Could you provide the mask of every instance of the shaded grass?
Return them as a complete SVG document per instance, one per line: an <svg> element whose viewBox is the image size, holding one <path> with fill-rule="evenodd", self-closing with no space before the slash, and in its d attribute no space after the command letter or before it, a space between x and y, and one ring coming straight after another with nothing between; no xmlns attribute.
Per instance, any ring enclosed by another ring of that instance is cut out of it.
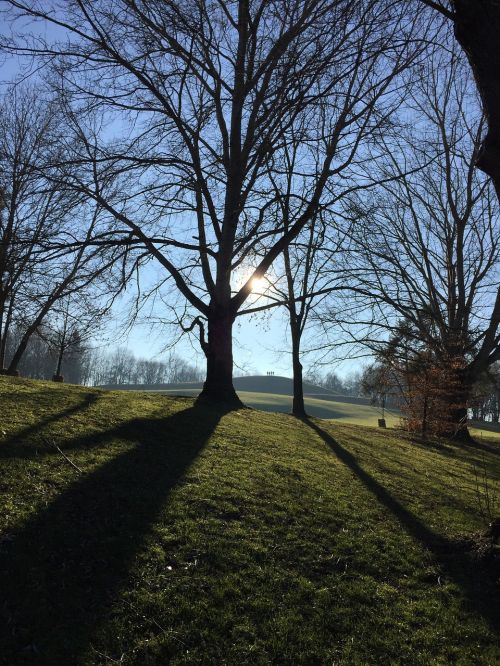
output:
<svg viewBox="0 0 500 666"><path fill-rule="evenodd" d="M5 664L102 664L116 661L128 664L493 664L498 662L498 608L491 574L477 566L459 547L456 536L482 528L474 484L474 465L486 463L490 477L499 479L499 450L491 444L485 449L421 443L394 432L314 420L305 423L286 415L243 410L224 414L193 406L189 398L169 398L157 394L109 392L0 378L0 460L1 520L0 572L1 654ZM83 471L80 476L46 440L54 440Z"/></svg>

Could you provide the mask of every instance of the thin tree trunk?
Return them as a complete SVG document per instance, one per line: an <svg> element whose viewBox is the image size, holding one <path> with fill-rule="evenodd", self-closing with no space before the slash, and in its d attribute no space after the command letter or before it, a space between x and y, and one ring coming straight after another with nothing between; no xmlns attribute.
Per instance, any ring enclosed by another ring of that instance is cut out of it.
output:
<svg viewBox="0 0 500 666"><path fill-rule="evenodd" d="M62 365L64 353L64 346L65 345L61 344L58 356L58 359L56 371L55 375L58 377L61 376Z"/></svg>
<svg viewBox="0 0 500 666"><path fill-rule="evenodd" d="M0 349L0 371L4 369L5 365L6 353L8 338L10 327L12 321L13 307L13 294L9 302L9 306L5 315L5 321L3 324L3 329L0 333L1 333Z"/></svg>
<svg viewBox="0 0 500 666"><path fill-rule="evenodd" d="M7 369L7 375L16 375L18 365L21 360L23 355L32 336L36 331L42 322L44 318L52 306L56 299L54 298L47 302L31 325L26 330L20 341L18 346L14 353Z"/></svg>
<svg viewBox="0 0 500 666"><path fill-rule="evenodd" d="M233 314L226 311L208 318L208 339L204 345L204 349L207 361L207 368L206 379L198 401L220 403L233 406L237 408L243 405L236 393L233 384L233 375L232 330L234 319Z"/></svg>
<svg viewBox="0 0 500 666"><path fill-rule="evenodd" d="M5 353L4 330L4 319L5 303L3 299L0 303L0 374L4 367L5 357Z"/></svg>
<svg viewBox="0 0 500 666"><path fill-rule="evenodd" d="M306 415L304 400L303 385L303 368L300 359L300 333L298 329L298 324L291 315L290 320L292 344L293 385L293 394L292 415L299 417L305 417Z"/></svg>
<svg viewBox="0 0 500 666"><path fill-rule="evenodd" d="M30 326L23 336L11 360L7 369L7 375L17 375L18 373L17 367L22 358L31 337L35 331L37 327L35 326Z"/></svg>
<svg viewBox="0 0 500 666"><path fill-rule="evenodd" d="M424 440L426 438L427 430L427 421L428 403L428 399L427 390L425 390L423 402L423 411L422 418L421 435Z"/></svg>

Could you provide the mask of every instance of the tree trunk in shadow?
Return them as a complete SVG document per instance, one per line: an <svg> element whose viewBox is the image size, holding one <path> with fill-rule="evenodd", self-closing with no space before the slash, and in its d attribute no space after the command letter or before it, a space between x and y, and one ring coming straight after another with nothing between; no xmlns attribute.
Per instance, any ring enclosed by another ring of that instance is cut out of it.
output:
<svg viewBox="0 0 500 666"><path fill-rule="evenodd" d="M467 425L467 407L459 407L455 408L452 408L450 414L450 423L451 427L449 433L447 433L447 438L464 443L473 443L474 439L471 435Z"/></svg>
<svg viewBox="0 0 500 666"><path fill-rule="evenodd" d="M499 44L500 38L500 3L496 0L454 0L453 4L455 11L454 24L456 37L468 57L482 101L488 124L488 131L483 141L476 165L492 178L497 194L500 198L500 52Z"/></svg>
<svg viewBox="0 0 500 666"><path fill-rule="evenodd" d="M445 435L448 438L459 442L470 443L474 441L468 429L468 406L472 392L471 387L473 382L467 373L466 369L462 367L457 367L450 375L448 383L449 394L446 390L445 395L448 402L448 409L447 420L449 428Z"/></svg>
<svg viewBox="0 0 500 666"><path fill-rule="evenodd" d="M293 377L293 396L292 415L302 418L306 416L303 388L303 368L300 359L300 333L297 329L297 322L292 321L292 318L290 322L291 327L292 347Z"/></svg>
<svg viewBox="0 0 500 666"><path fill-rule="evenodd" d="M223 404L237 408L242 408L243 404L237 395L233 385L232 329L234 321L233 314L226 311L208 319L208 339L204 346L207 363L207 371L203 389L196 402L207 403Z"/></svg>

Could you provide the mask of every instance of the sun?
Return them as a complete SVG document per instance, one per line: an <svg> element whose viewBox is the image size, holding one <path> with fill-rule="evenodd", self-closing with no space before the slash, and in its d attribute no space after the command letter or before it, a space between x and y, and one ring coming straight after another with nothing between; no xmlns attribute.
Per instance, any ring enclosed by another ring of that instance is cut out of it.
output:
<svg viewBox="0 0 500 666"><path fill-rule="evenodd" d="M266 278L264 277L257 277L252 279L251 284L251 288L253 292L260 291L260 292L264 290L267 286L268 282Z"/></svg>

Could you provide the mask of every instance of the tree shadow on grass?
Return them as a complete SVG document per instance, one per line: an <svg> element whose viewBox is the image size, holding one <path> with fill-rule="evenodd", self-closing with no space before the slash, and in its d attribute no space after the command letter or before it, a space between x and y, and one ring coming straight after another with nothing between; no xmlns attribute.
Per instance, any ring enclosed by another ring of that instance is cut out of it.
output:
<svg viewBox="0 0 500 666"><path fill-rule="evenodd" d="M466 460L483 453L494 456L500 456L500 447L494 443L481 442L475 439L471 442L463 443L449 440L445 443L441 440L424 439L416 436L409 436L408 441L424 450L431 449L438 451L440 454L462 459Z"/></svg>
<svg viewBox="0 0 500 666"><path fill-rule="evenodd" d="M498 602L498 590L493 578L476 563L462 545L435 532L391 494L383 485L361 467L355 456L342 446L330 435L309 419L303 420L329 447L336 455L356 476L364 485L399 521L407 532L432 554L436 562L451 579L461 588L472 611L481 615L495 631L500 631L500 608Z"/></svg>
<svg viewBox="0 0 500 666"><path fill-rule="evenodd" d="M92 634L125 581L131 564L173 488L208 441L225 411L195 406L165 418L135 419L105 433L100 441L116 438L136 444L88 474L81 477L24 526L0 550L0 618L5 646L0 648L0 663L4 654L8 664L26 663L75 665L90 642ZM85 447L87 437L78 442Z"/></svg>
<svg viewBox="0 0 500 666"><path fill-rule="evenodd" d="M61 411L49 415L36 421L33 425L27 427L17 432L7 439L0 442L0 458L32 458L36 452L33 446L28 440L34 435L38 436L43 432L45 428L62 420L89 408L97 402L101 395L97 393L89 393L84 395L82 400L75 404Z"/></svg>

